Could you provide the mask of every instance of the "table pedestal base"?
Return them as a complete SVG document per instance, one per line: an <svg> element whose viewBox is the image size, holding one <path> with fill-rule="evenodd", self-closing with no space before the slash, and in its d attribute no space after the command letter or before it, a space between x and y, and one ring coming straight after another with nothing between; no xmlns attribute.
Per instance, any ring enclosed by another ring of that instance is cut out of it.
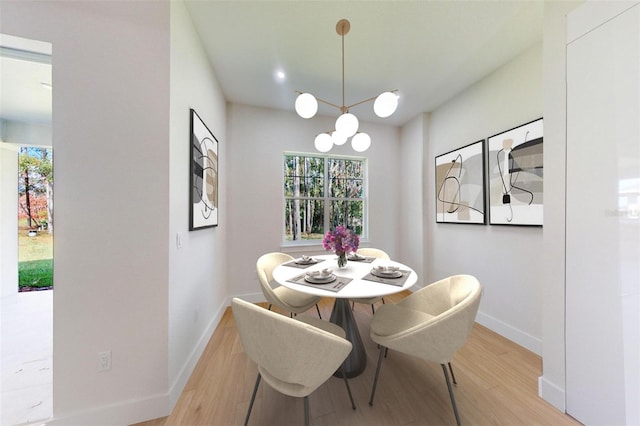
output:
<svg viewBox="0 0 640 426"><path fill-rule="evenodd" d="M355 320L351 308L349 299L336 298L332 311L330 321L331 322L340 326L345 330L346 335L346 339L352 343L352 351L343 363L343 368L337 371L334 375L337 377L342 377L342 371L346 373L347 378L352 378L358 376L365 370L367 361L365 349Z"/></svg>

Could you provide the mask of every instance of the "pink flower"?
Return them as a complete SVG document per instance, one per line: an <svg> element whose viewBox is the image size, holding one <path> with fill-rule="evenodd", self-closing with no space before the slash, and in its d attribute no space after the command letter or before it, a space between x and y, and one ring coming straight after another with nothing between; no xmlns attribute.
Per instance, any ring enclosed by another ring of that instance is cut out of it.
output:
<svg viewBox="0 0 640 426"><path fill-rule="evenodd" d="M352 231L342 226L338 226L333 232L328 231L323 240L323 247L327 250L331 250L338 254L344 253L346 254L357 251L359 244L359 236Z"/></svg>

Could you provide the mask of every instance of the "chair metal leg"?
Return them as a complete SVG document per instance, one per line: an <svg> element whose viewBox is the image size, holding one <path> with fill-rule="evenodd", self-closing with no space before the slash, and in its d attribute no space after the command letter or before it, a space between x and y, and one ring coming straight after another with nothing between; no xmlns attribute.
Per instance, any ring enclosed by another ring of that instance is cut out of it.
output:
<svg viewBox="0 0 640 426"><path fill-rule="evenodd" d="M453 384L457 385L457 381L456 381L454 373L452 367L451 362L449 362L448 365L451 376L453 383Z"/></svg>
<svg viewBox="0 0 640 426"><path fill-rule="evenodd" d="M269 310L271 310L272 304L269 304L268 309Z"/></svg>
<svg viewBox="0 0 640 426"><path fill-rule="evenodd" d="M377 365L372 391L369 403L370 406L372 406L376 388L379 375L379 373L382 361L384 352L386 348L384 346L380 345L380 350Z"/></svg>
<svg viewBox="0 0 640 426"><path fill-rule="evenodd" d="M355 306L355 302L352 302L352 306L351 309L353 310Z"/></svg>
<svg viewBox="0 0 640 426"><path fill-rule="evenodd" d="M317 312L320 319L322 319L321 314L319 308L319 307L316 303L315 307L316 305Z"/></svg>
<svg viewBox="0 0 640 426"><path fill-rule="evenodd" d="M309 407L308 396L305 396L304 399L304 404L305 422L305 426L309 426Z"/></svg>
<svg viewBox="0 0 640 426"><path fill-rule="evenodd" d="M451 384L451 382L449 378L449 375L446 364L441 364L445 377L449 393L453 408L456 420L457 425L460 426L461 424L457 407Z"/></svg>
<svg viewBox="0 0 640 426"><path fill-rule="evenodd" d="M372 314L375 314L375 311L374 304L371 304Z"/></svg>
<svg viewBox="0 0 640 426"><path fill-rule="evenodd" d="M261 379L261 375L262 374L258 373L254 389L250 403L246 417L244 424L246 426L247 426L252 409L256 395Z"/></svg>
<svg viewBox="0 0 640 426"><path fill-rule="evenodd" d="M385 304L385 302L384 298L381 298L383 304Z"/></svg>
<svg viewBox="0 0 640 426"><path fill-rule="evenodd" d="M350 400L352 405L352 409L355 410L356 408L352 395L348 381L344 366L341 367L341 372L347 389Z"/></svg>

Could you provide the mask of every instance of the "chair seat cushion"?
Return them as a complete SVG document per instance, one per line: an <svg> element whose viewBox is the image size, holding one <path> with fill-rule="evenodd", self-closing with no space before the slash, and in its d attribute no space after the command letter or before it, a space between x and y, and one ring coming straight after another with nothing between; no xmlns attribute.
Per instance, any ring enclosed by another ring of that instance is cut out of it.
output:
<svg viewBox="0 0 640 426"><path fill-rule="evenodd" d="M423 324L434 317L426 313L410 309L399 307L395 305L386 304L378 308L371 323L371 333L380 336L389 336L401 332L419 324Z"/></svg>
<svg viewBox="0 0 640 426"><path fill-rule="evenodd" d="M323 330L331 333L339 337L345 338L346 334L343 328L333 323L317 318L306 316L297 316L295 319Z"/></svg>

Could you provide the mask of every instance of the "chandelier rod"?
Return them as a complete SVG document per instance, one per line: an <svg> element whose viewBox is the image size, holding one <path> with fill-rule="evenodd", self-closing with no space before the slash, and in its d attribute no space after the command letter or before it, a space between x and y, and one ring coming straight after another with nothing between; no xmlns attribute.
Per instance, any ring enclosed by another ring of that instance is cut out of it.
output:
<svg viewBox="0 0 640 426"><path fill-rule="evenodd" d="M378 96L372 97L347 106L345 104L345 60L344 37L350 30L350 22L346 19L341 19L336 25L336 31L341 37L341 50L342 92L342 104L340 106L326 100L313 96L317 102L320 102L337 109L341 111L342 114L346 113L353 107L376 100ZM300 95L305 93L298 90L294 91ZM398 89L388 91L392 93L397 93Z"/></svg>
<svg viewBox="0 0 640 426"><path fill-rule="evenodd" d="M343 114L349 110L345 106L345 77L344 54L344 35L348 32L349 28L347 25L348 21L344 23L342 19L339 24L342 23L342 27L338 30L341 36L342 54L342 105L340 109Z"/></svg>

